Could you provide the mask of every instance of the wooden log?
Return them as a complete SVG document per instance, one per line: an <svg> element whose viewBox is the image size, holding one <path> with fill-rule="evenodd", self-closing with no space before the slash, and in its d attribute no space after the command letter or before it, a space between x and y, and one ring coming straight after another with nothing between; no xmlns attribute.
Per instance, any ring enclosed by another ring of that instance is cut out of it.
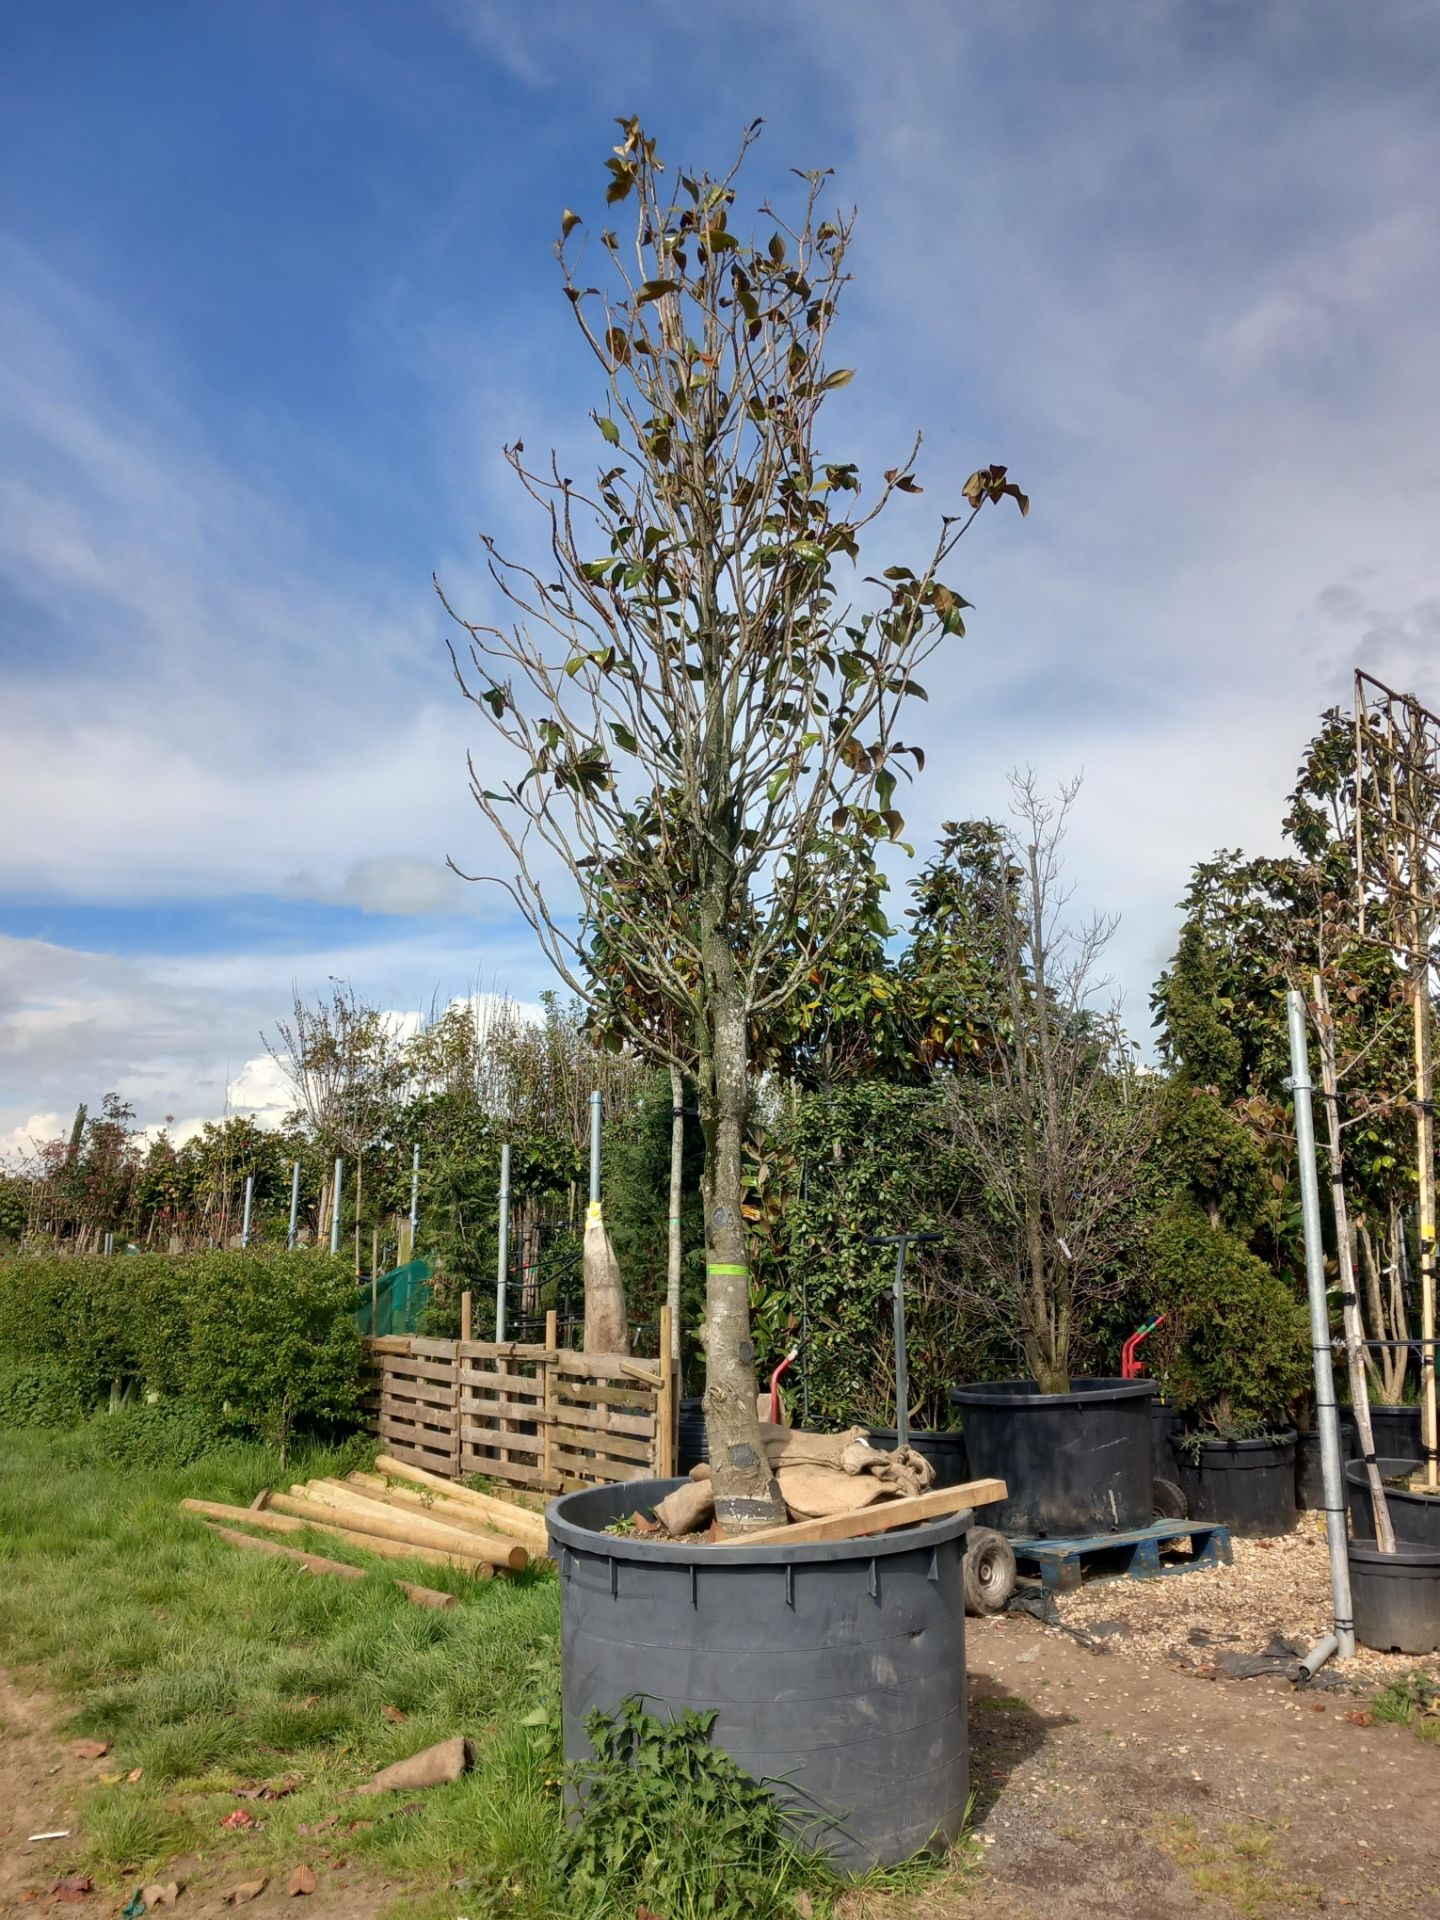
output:
<svg viewBox="0 0 1440 1920"><path fill-rule="evenodd" d="M264 1510L188 1498L179 1503L184 1511L224 1521L232 1521L262 1528L270 1533L295 1534L304 1531L303 1521Z"/></svg>
<svg viewBox="0 0 1440 1920"><path fill-rule="evenodd" d="M482 1580L492 1578L495 1569L488 1561L467 1553L381 1538L353 1528L347 1524L351 1510L320 1507L318 1511L327 1515L327 1520L303 1519L302 1525L319 1534L343 1541L350 1546L382 1558L397 1560L413 1559L427 1564L448 1566ZM289 1498L278 1494L277 1501Z"/></svg>
<svg viewBox="0 0 1440 1920"><path fill-rule="evenodd" d="M320 1532L383 1557L407 1558L407 1551L337 1526L321 1525L280 1513L242 1508L187 1498L181 1502L182 1509L203 1516L214 1516L243 1522L246 1526L291 1536L311 1530ZM489 1578L492 1571L488 1564L453 1561L445 1554L416 1549L415 1556L433 1564L454 1564L479 1578ZM439 1605L442 1599L451 1600L455 1596L439 1596L436 1600L418 1602L427 1605ZM409 1596L433 1591L426 1588L416 1588ZM409 1583L396 1582L404 1588Z"/></svg>
<svg viewBox="0 0 1440 1920"><path fill-rule="evenodd" d="M274 1504L282 1511L303 1519L339 1524L351 1532L402 1544L427 1547L516 1572L529 1562L525 1549L514 1541L465 1534L440 1522L378 1508L358 1494L341 1498L303 1488L288 1495L275 1495Z"/></svg>
<svg viewBox="0 0 1440 1920"><path fill-rule="evenodd" d="M911 1497L883 1501L856 1511L774 1527L734 1537L719 1544L740 1546L763 1545L802 1545L865 1537L922 1521L944 1517L964 1509L1003 1500L1008 1492L1004 1480L981 1479Z"/></svg>
<svg viewBox="0 0 1440 1920"><path fill-rule="evenodd" d="M219 1537L235 1546L263 1553L282 1556L298 1564L310 1573L328 1575L353 1580L372 1578L371 1570L316 1555L206 1520L205 1525ZM398 1580L394 1584L409 1602L433 1610L449 1610L458 1605L457 1595Z"/></svg>
<svg viewBox="0 0 1440 1920"><path fill-rule="evenodd" d="M441 1500L428 1498L422 1492L356 1482L326 1480L309 1483L317 1492L332 1491L387 1510L431 1521L468 1536L484 1538L497 1545L512 1547L517 1543L516 1536L502 1536L485 1516L465 1510L453 1502L447 1510ZM529 1547L529 1541L518 1541L519 1545Z"/></svg>
<svg viewBox="0 0 1440 1920"><path fill-rule="evenodd" d="M533 1532L535 1525L544 1530L544 1518L534 1512L465 1487L432 1472L382 1453L375 1462L376 1473L386 1475L434 1490L448 1498L473 1507L493 1518L499 1530L504 1531L508 1521L510 1530L518 1534L522 1524L528 1522Z"/></svg>

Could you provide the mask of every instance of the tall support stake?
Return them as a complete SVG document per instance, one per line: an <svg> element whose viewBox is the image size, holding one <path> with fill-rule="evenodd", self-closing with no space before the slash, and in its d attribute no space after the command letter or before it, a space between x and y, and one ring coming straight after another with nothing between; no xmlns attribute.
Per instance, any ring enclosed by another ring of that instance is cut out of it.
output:
<svg viewBox="0 0 1440 1920"><path fill-rule="evenodd" d="M1317 973L1312 981L1327 1123L1333 1216L1335 1227L1347 1369L1353 1413L1362 1457L1367 1465L1367 1475L1380 1551L1394 1552L1395 1540L1383 1484L1376 1462L1367 1377L1364 1362L1364 1330L1353 1262L1351 1237L1344 1183L1333 1019L1324 979ZM1339 1530L1344 1533L1343 1513Z"/></svg>
<svg viewBox="0 0 1440 1920"><path fill-rule="evenodd" d="M505 1338L506 1302L508 1267L511 1149L510 1144L504 1144L501 1151L497 1261L496 1314L496 1342L503 1342Z"/></svg>
<svg viewBox="0 0 1440 1920"><path fill-rule="evenodd" d="M590 1187L589 1198L591 1204L598 1204L601 1199L601 1141L602 1095L599 1090L593 1090L590 1097L591 1123L590 1154Z"/></svg>
<svg viewBox="0 0 1440 1920"><path fill-rule="evenodd" d="M414 1259L418 1217L420 1160L420 1148L417 1143L413 1150L412 1160L409 1220L409 1258Z"/></svg>
<svg viewBox="0 0 1440 1920"><path fill-rule="evenodd" d="M1436 1195L1434 1162L1435 1144L1433 1105L1434 1086L1428 961L1417 958L1413 997L1416 1075L1416 1123L1418 1174L1419 1252L1421 1293L1420 1403L1426 1489L1433 1491L1440 1487L1440 1454L1437 1450L1436 1310Z"/></svg>
<svg viewBox="0 0 1440 1920"><path fill-rule="evenodd" d="M248 1174L245 1181L241 1240L242 1248L248 1248L250 1242L253 1208L254 1175Z"/></svg>
<svg viewBox="0 0 1440 1920"><path fill-rule="evenodd" d="M287 1235L287 1249L293 1250L297 1240L301 1169L301 1163L299 1159L293 1163L290 1208Z"/></svg>
<svg viewBox="0 0 1440 1920"><path fill-rule="evenodd" d="M1321 1441L1322 1472L1337 1657L1344 1659L1354 1656L1355 1640L1345 1519L1345 1503L1338 1417L1334 1393L1333 1358L1325 1280L1309 1064L1303 998L1292 988L1287 994L1291 1071L1302 1203L1302 1219L1314 1369L1316 1418Z"/></svg>
<svg viewBox="0 0 1440 1920"><path fill-rule="evenodd" d="M680 1069L672 1064L669 1070L672 1099L667 1256L667 1308L670 1330L670 1362L681 1391L681 1286L683 1262L682 1214L684 1135L684 1080Z"/></svg>
<svg viewBox="0 0 1440 1920"><path fill-rule="evenodd" d="M333 1179L330 1248L332 1255L338 1254L340 1234L342 1188L344 1163L342 1158L336 1157Z"/></svg>

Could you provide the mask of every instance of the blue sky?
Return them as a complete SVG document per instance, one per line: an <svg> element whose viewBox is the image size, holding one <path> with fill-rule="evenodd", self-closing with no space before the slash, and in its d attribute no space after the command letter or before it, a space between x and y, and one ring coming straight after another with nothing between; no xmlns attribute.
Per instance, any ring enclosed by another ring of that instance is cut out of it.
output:
<svg viewBox="0 0 1440 1920"><path fill-rule="evenodd" d="M6 11L0 76L0 1146L14 1146L116 1085L152 1120L271 1100L258 1037L290 997L337 974L397 1009L482 986L532 999L548 982L532 943L495 893L461 886L443 861L484 862L463 756L485 742L451 685L430 572L479 607L478 529L523 549L531 534L498 452L516 434L590 458L592 389L549 254L562 206L595 211L615 115L639 111L674 161L717 164L757 113L768 122L750 174L753 199L785 192L789 166L833 165L836 200L861 209L844 356L860 373L834 406L834 434L873 469L925 429L925 498L896 529L896 558L974 465L1006 460L1035 498L1031 519L982 522L957 577L978 611L923 720L931 760L906 809L922 843L942 818L1001 810L1008 766L1086 777L1071 839L1080 903L1124 914L1113 962L1138 1028L1190 863L1222 844L1270 845L1300 747L1357 662L1439 699L1440 312L1440 13L1408 0L1239 0L845 4L490 5L480 1L69 4Z"/></svg>

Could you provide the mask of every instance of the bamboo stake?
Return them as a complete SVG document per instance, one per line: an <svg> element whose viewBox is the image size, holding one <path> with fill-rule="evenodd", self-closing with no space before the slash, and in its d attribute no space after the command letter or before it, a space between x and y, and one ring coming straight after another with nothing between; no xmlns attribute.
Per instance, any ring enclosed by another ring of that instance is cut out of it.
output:
<svg viewBox="0 0 1440 1920"><path fill-rule="evenodd" d="M551 1357L558 1351L558 1315L555 1309L546 1310L544 1332L546 1363L542 1368L542 1410L545 1416L542 1426L542 1448L541 1463L543 1483L548 1490L553 1490L557 1483L554 1467L553 1446L554 1420L557 1408L557 1376Z"/></svg>
<svg viewBox="0 0 1440 1920"><path fill-rule="evenodd" d="M1352 1246L1344 1186L1333 1017L1323 977L1317 973L1312 980L1327 1125L1332 1201L1340 1279L1345 1352L1352 1405L1362 1456L1365 1460L1376 1529L1376 1542L1381 1552L1394 1553L1395 1538L1382 1479L1376 1464L1367 1375L1364 1366L1364 1335L1352 1256Z"/></svg>
<svg viewBox="0 0 1440 1920"><path fill-rule="evenodd" d="M1432 1053L1431 1012L1428 988L1428 964L1419 961L1413 994L1414 1008L1416 1079L1416 1130L1419 1183L1419 1221L1421 1300L1421 1333L1420 1374L1425 1487L1432 1492L1440 1488L1440 1456L1437 1452L1436 1321L1436 1195L1434 1165L1435 1140L1432 1104L1434 1091Z"/></svg>
<svg viewBox="0 0 1440 1920"><path fill-rule="evenodd" d="M416 1544L483 1561L490 1565L514 1571L522 1570L529 1560L522 1545L499 1538L469 1535L442 1522L402 1513L383 1511L359 1493L334 1494L302 1487L287 1494L275 1494L274 1503L281 1511L305 1519L337 1522L353 1532L407 1545Z"/></svg>
<svg viewBox="0 0 1440 1920"><path fill-rule="evenodd" d="M659 1309L659 1357L661 1384L655 1407L655 1435L654 1458L657 1478L671 1478L675 1472L678 1406L675 1393L674 1361L672 1349L671 1307L665 1303Z"/></svg>

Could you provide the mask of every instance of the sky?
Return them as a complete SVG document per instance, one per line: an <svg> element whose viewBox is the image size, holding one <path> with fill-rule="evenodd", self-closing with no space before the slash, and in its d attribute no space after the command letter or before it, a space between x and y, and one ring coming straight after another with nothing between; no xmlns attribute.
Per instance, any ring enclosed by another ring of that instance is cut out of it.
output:
<svg viewBox="0 0 1440 1920"><path fill-rule="evenodd" d="M673 163L719 167L757 114L767 123L747 171L753 202L793 189L790 167L831 166L835 203L860 210L840 356L858 375L828 408L836 452L884 467L923 429L923 502L908 503L881 560L913 558L973 467L1004 461L1033 498L1031 517L984 515L952 574L976 609L913 727L929 763L903 804L920 859L942 820L1003 812L1008 768L1031 765L1047 785L1084 775L1069 842L1077 908L1121 915L1110 963L1140 1036L1191 865L1220 846L1272 850L1301 748L1358 664L1440 705L1440 225L1440 9L1419 0L1007 0L1003 8L929 0L504 5L504 0L250 0L241 8L185 0L8 7L0 31L0 1154L67 1128L76 1103L118 1089L146 1124L282 1104L260 1035L333 976L394 1010L479 990L533 1000L553 981L503 895L448 871L485 865L486 830L467 792L466 750L485 768L485 728L454 688L432 574L470 611L489 611L477 533L524 551L534 533L500 451L513 438L591 455L596 378L576 337L551 250L563 206L598 216L616 116L638 113Z"/></svg>

